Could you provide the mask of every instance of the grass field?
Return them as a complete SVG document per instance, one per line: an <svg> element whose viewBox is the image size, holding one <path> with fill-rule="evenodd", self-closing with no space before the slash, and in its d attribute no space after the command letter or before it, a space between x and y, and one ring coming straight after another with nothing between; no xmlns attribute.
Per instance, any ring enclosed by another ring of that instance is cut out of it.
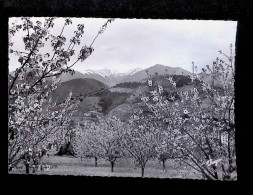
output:
<svg viewBox="0 0 253 195"><path fill-rule="evenodd" d="M121 162L116 163L114 168L114 172L111 172L111 168L109 162L103 160L99 160L97 168L94 165L94 159L86 158L82 159L66 156L51 156L47 157L45 155L42 159L41 163L50 165L50 169L46 171L39 171L34 174L58 175L72 175L95 176L103 176L126 177L141 177L141 168L135 168L132 159L124 160L119 161ZM183 178L181 173L185 173L185 178L194 179L201 179L201 175L192 173L188 174L186 170L180 170L180 174L173 166L173 161L166 161L166 171L162 171L162 165L157 161L149 161L146 166L145 171L144 177L155 178ZM26 170L22 169L23 170L14 170L10 173L20 174L24 174Z"/></svg>

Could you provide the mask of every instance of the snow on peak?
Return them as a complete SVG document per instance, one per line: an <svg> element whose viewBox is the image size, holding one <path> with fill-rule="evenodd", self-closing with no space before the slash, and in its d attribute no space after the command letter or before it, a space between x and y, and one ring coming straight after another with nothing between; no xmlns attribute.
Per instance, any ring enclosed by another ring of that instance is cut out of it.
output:
<svg viewBox="0 0 253 195"><path fill-rule="evenodd" d="M109 77L115 75L117 76L123 74L121 73L117 70L113 69L101 69L103 70L99 70L95 71L96 73L104 77Z"/></svg>
<svg viewBox="0 0 253 195"><path fill-rule="evenodd" d="M136 69L131 69L124 74L128 75L132 75L144 69L138 68L134 68Z"/></svg>
<svg viewBox="0 0 253 195"><path fill-rule="evenodd" d="M125 73L119 71L115 69L111 69L105 68L106 69L94 70L88 69L83 71L83 74L97 74L103 77L118 76L123 76L132 75L144 69L138 68L132 69L126 72L123 72Z"/></svg>
<svg viewBox="0 0 253 195"><path fill-rule="evenodd" d="M109 69L105 68L107 69L93 70L88 69L82 72L85 74L97 74L103 77L109 77L115 75L121 75L124 73L121 73L117 70L113 69Z"/></svg>
<svg viewBox="0 0 253 195"><path fill-rule="evenodd" d="M81 72L84 74L93 74L95 72L92 70L88 69Z"/></svg>

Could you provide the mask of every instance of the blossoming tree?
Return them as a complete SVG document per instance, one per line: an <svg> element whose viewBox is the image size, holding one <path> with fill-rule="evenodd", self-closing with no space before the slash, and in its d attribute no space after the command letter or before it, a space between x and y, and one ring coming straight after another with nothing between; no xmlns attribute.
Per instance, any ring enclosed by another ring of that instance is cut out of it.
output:
<svg viewBox="0 0 253 195"><path fill-rule="evenodd" d="M191 77L192 81L189 90L175 93L181 98L176 99L172 97L172 102L168 101L162 94L157 92L163 87L158 86L158 89L151 91L150 97L143 97L147 105L157 118L162 120L167 126L165 133L167 139L169 143L173 143L174 148L171 152L179 164L186 166L196 172L201 173L204 178L218 180L218 179L227 180L231 180L236 179L235 146L234 110L234 53L230 47L231 54L229 57L221 51L222 59L217 58L213 65L212 70L209 66L203 70L206 74L196 74L196 67L193 63L193 73ZM168 79L172 86L176 89L176 84L170 76ZM202 97L206 95L206 99ZM223 59L224 57L228 62Z"/></svg>
<svg viewBox="0 0 253 195"><path fill-rule="evenodd" d="M135 161L135 165L136 165L141 168L141 177L144 177L144 172L146 164L149 160L154 159L156 158L157 152L156 148L157 144L157 137L159 133L159 129L155 127L157 123L152 122L152 119L153 120L151 116L145 116L142 109L135 109L133 114L130 118L128 122L124 126L124 130L118 133L121 141L121 146Z"/></svg>
<svg viewBox="0 0 253 195"><path fill-rule="evenodd" d="M93 157L95 158L95 166L97 166L97 159L102 158L110 162L111 166L111 172L115 171L114 170L114 166L118 158L122 157L124 153L120 146L120 142L118 132L123 129L123 124L120 120L115 117L105 119L101 118L96 122L89 122L83 127L79 127L76 133L76 140L75 149L80 156Z"/></svg>
<svg viewBox="0 0 253 195"><path fill-rule="evenodd" d="M84 61L94 50L92 46L97 37L106 29L107 25L114 20L110 19L104 24L93 41L90 46L83 46L77 55L75 55L75 46L81 44L81 38L84 32L84 24L78 24L77 29L74 33L73 37L68 41L64 35L64 29L72 24L72 19L65 19L63 26L57 37L50 32L54 27L56 18L45 18L44 22L41 19L21 17L21 19L14 22L10 25L9 34L9 57L18 56L19 67L13 72L9 73L8 84L9 107L8 157L9 170L17 166L20 162L25 161L28 174L29 170L29 165L34 164L34 152L37 156L41 156L41 151L45 149L49 144L61 144L66 134L66 129L79 101L73 100L71 92L64 102L57 104L50 99L51 92L56 89L60 83L59 76L63 73L67 73L74 74L73 66L80 61ZM24 43L24 51L16 50L14 46L16 42L12 42L12 38L20 34L24 34L21 41ZM52 49L52 54L47 50L43 49L45 47ZM73 63L69 63L74 59Z"/></svg>

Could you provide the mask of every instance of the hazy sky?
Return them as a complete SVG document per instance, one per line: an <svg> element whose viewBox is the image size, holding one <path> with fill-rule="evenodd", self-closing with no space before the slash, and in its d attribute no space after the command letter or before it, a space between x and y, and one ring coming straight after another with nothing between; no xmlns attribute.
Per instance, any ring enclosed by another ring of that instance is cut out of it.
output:
<svg viewBox="0 0 253 195"><path fill-rule="evenodd" d="M101 34L93 45L95 50L93 54L83 62L75 65L74 69L81 72L87 69L91 69L96 70L105 68L118 70L120 72L124 72L134 68L147 68L156 64L161 64L174 67L178 66L190 71L192 67L192 60L197 65L199 70L207 64L212 64L213 60L219 55L218 51L221 50L228 53L230 44L235 44L237 22L233 21L219 21L197 20L174 20L140 19L116 19L111 23L103 34ZM96 35L99 29L106 21L106 19L94 18L72 18L73 24L65 28L63 34L68 38L72 37L77 24L82 22L85 26L85 32L82 38L82 45L75 48L77 52L84 45L90 45L93 39ZM11 39L14 43L14 48L24 51L21 37L25 34L20 34ZM50 31L55 35L59 35L65 18L58 18L54 30ZM10 55L10 63L9 68L11 72L18 67L17 58ZM43 51L47 52L52 49L47 46ZM16 20L20 20L17 18L11 18L10 23ZM43 20L43 18L34 18L34 20Z"/></svg>

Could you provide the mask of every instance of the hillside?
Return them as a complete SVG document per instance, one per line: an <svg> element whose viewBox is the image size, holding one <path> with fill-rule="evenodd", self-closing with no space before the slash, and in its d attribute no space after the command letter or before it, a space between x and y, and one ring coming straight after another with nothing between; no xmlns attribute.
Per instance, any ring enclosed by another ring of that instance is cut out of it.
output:
<svg viewBox="0 0 253 195"><path fill-rule="evenodd" d="M108 87L108 86L94 79L91 79L86 78L82 79L75 79L61 83L61 85L52 93L52 97L53 101L56 101L57 99L57 102L63 101L68 95L71 91L73 93L73 97L79 96L83 96L88 94Z"/></svg>
<svg viewBox="0 0 253 195"><path fill-rule="evenodd" d="M140 107L144 112L148 112L148 110L149 109L145 108L145 105L141 100L142 97L147 95L148 97L150 94L149 90L152 90L157 89L157 85L162 85L164 89L164 96L168 98L175 92L182 89L183 90L188 90L192 87L190 83L191 80L189 76L178 75L174 75L172 76L176 83L178 87L176 90L169 82L166 78L168 78L168 75L161 75L155 76L155 75L151 77L151 78L153 82L153 86L149 87L147 81L147 79L142 82L127 82L118 84L109 90L113 91L128 93L128 95L127 99L118 106L113 109L109 109L108 116L114 116L114 115L118 117L122 120L127 120L128 117L132 114L134 109Z"/></svg>

